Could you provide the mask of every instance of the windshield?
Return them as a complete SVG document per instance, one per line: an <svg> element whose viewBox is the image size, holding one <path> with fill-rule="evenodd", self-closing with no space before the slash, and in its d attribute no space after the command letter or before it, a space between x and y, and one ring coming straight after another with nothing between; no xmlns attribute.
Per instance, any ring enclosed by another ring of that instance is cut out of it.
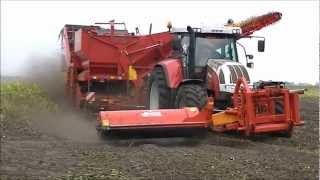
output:
<svg viewBox="0 0 320 180"><path fill-rule="evenodd" d="M231 38L203 37L197 37L196 40L196 48L195 52L196 66L205 66L207 62L208 59L223 59L227 60L238 61L237 58L235 43L235 40Z"/></svg>

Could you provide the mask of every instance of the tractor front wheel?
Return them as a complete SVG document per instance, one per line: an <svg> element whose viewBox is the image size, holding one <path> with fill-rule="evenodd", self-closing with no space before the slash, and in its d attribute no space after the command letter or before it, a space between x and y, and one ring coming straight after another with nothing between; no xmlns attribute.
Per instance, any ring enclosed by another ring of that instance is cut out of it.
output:
<svg viewBox="0 0 320 180"><path fill-rule="evenodd" d="M152 73L150 78L148 90L148 109L164 109L171 108L171 93L170 89L167 84L166 77L162 67L156 67Z"/></svg>
<svg viewBox="0 0 320 180"><path fill-rule="evenodd" d="M199 84L186 84L179 87L176 98L175 105L176 108L189 107L196 107L200 110L204 108L206 106L207 102L207 94L206 89Z"/></svg>

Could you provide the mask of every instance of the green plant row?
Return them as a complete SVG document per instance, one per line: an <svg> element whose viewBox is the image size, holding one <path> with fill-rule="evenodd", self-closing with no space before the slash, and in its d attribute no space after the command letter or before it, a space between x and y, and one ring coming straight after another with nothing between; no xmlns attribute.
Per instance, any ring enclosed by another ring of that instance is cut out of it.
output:
<svg viewBox="0 0 320 180"><path fill-rule="evenodd" d="M0 112L1 110L1 115L7 118L10 117L12 118L29 116L31 114L51 111L56 111L56 105L47 98L46 94L37 84L33 83L28 83L21 81L11 81L9 82L1 82L1 105Z"/></svg>

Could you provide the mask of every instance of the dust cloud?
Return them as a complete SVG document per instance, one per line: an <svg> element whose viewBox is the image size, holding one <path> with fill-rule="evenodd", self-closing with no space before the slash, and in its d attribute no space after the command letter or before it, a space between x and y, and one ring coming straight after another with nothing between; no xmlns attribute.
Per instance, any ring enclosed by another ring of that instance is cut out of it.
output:
<svg viewBox="0 0 320 180"><path fill-rule="evenodd" d="M58 105L57 112L44 114L32 114L32 120L33 126L42 132L62 138L69 139L73 141L89 143L92 142L97 142L99 139L96 134L95 125L95 118L87 115L74 107L72 105L65 93L64 88L64 72L66 68L64 61L64 57L62 53L57 51L45 56L39 55L33 55L28 58L24 69L20 76L26 81L38 84L47 94L49 99Z"/></svg>
<svg viewBox="0 0 320 180"><path fill-rule="evenodd" d="M131 139L138 139L134 142L138 145L145 144L162 144L160 145L169 144L183 144L191 141L184 137L200 133L193 133L193 131L188 132L180 130L178 131L174 130L170 131L160 132L154 130L148 131L137 131L130 132L127 131L111 134L107 141L102 140L97 136L95 128L96 124L96 117L92 114L90 115L78 109L73 106L70 99L65 94L64 86L65 80L65 72L64 57L61 51L45 55L33 55L28 57L22 72L20 73L19 78L37 84L46 92L49 99L58 105L57 112L32 114L31 119L32 126L36 129L45 134L52 135L56 137L70 140L77 143L83 143L87 144L94 143L117 142L115 145L123 143L126 145L131 144ZM170 136L170 140L166 138Z"/></svg>

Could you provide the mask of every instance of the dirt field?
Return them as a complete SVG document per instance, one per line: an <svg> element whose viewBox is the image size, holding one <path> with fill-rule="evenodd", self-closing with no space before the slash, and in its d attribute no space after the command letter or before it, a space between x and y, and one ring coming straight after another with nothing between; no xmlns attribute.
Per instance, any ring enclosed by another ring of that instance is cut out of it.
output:
<svg viewBox="0 0 320 180"><path fill-rule="evenodd" d="M209 132L188 134L171 133L171 138L164 133L129 133L115 134L105 140L100 140L95 133L95 123L89 118L78 114L76 110L71 111L67 108L63 111L46 117L24 121L17 119L2 122L1 155L1 179L175 179L295 179L318 179L318 152L319 138L318 134L319 126L319 107L317 98L303 97L301 104L303 117L305 121L305 126L296 128L292 138L287 138L268 135L262 135L250 139L246 139L236 134L218 134Z"/></svg>

